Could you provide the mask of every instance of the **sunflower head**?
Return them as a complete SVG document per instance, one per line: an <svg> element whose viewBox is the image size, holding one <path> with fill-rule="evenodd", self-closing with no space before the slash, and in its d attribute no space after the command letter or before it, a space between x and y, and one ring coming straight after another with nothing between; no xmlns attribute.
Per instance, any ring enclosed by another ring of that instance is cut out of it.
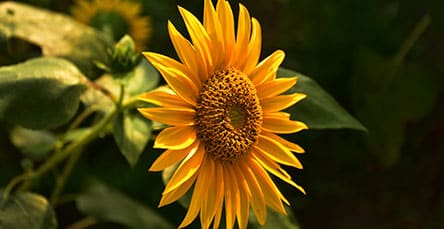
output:
<svg viewBox="0 0 444 229"><path fill-rule="evenodd" d="M120 40L125 34L129 34L134 40L136 45L136 49L140 51L144 49L147 42L151 35L151 25L149 17L141 16L142 10L140 3L126 0L76 0L75 5L71 8L71 12L74 18L83 23L91 26L110 34L115 41Z"/></svg>
<svg viewBox="0 0 444 229"><path fill-rule="evenodd" d="M282 94L295 85L298 78L276 78L276 73L285 56L284 51L278 50L259 62L262 35L259 22L249 15L248 11L241 3L236 27L231 5L226 0L218 0L216 8L210 0L205 0L203 24L188 10L178 7L191 39L187 40L170 21L167 29L180 61L160 54L149 52L143 53L162 75L168 85L142 95L140 99L159 106L152 108L139 108L140 113L147 118L169 125L156 136L154 147L167 150L151 165L150 171L160 171L177 164L177 168L164 189L159 207L176 201L194 186L191 200L187 214L179 227L185 227L199 215L202 227L207 228L212 224L214 228L218 228L224 208L227 228L232 228L237 220L238 228L246 228L250 207L261 225L266 222L268 207L285 215L283 203L290 204L271 179L270 173L305 193L303 189L293 181L290 175L282 168L281 164L302 169L302 165L293 153L304 153L300 146L277 135L297 132L308 128L303 122L290 120L290 114L281 111L306 97L302 93Z"/></svg>

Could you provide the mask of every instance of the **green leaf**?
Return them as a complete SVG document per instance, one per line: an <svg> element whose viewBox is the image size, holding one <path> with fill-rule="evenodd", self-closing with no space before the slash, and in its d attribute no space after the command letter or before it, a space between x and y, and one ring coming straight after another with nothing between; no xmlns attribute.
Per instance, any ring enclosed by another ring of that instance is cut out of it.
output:
<svg viewBox="0 0 444 229"><path fill-rule="evenodd" d="M113 78L110 74L104 74L94 82L104 88L117 97L120 92L120 83L124 83L125 89L124 101L129 99L142 93L150 90L154 88L158 84L159 80L159 74L149 62L144 59L142 59L137 67L124 78L124 80L117 80ZM106 113L110 111L114 106L114 102L107 96L106 96L101 92L93 88L89 88L81 97L81 101L87 106L93 106L97 108L100 112Z"/></svg>
<svg viewBox="0 0 444 229"><path fill-rule="evenodd" d="M129 111L127 110L117 116L114 122L114 138L121 152L131 166L134 167L144 149L146 144L150 138L152 129L151 126L151 121L141 116L138 112L134 111Z"/></svg>
<svg viewBox="0 0 444 229"><path fill-rule="evenodd" d="M48 156L49 152L53 150L57 139L52 133L46 130L32 130L20 127L16 127L11 131L10 138L12 143L27 157L35 161L40 161L44 159Z"/></svg>
<svg viewBox="0 0 444 229"><path fill-rule="evenodd" d="M51 57L45 57L43 58L36 58L20 64L0 68L0 119L32 129L38 129L53 128L62 125L71 119L76 112L78 108L80 94L85 90L85 78L74 65L64 59Z"/></svg>
<svg viewBox="0 0 444 229"><path fill-rule="evenodd" d="M249 223L248 228L265 229L285 228L286 229L299 229L300 227L291 209L287 206L285 206L286 211L288 215L284 215L269 209L267 209L267 220L265 224L264 225L260 225L257 220L254 214L250 214L249 217Z"/></svg>
<svg viewBox="0 0 444 229"><path fill-rule="evenodd" d="M407 62L400 65L396 64L391 58L383 57L373 51L365 49L360 49L357 53L357 62L351 89L354 108L358 116L369 129L369 133L368 140L373 153L377 156L382 165L389 167L394 165L400 157L402 152L401 148L405 140L405 130L407 122L413 122L422 118L432 111L435 106L438 97L439 89L439 80L430 70L420 65Z"/></svg>
<svg viewBox="0 0 444 229"><path fill-rule="evenodd" d="M57 223L54 211L45 198L40 195L32 193L17 193L9 195L6 200L0 197L0 228L29 229L27 228L50 229L57 228Z"/></svg>
<svg viewBox="0 0 444 229"><path fill-rule="evenodd" d="M90 188L88 192L80 196L77 200L77 206L80 211L85 214L96 218L100 220L117 223L121 224L129 228L175 228L158 214L151 209L136 202L125 195L101 183L94 183Z"/></svg>
<svg viewBox="0 0 444 229"><path fill-rule="evenodd" d="M82 72L89 76L94 75L96 68L93 61L97 61L106 62L106 50L112 46L110 42L105 39L103 34L62 14L56 13L21 3L11 2L5 2L0 4L0 34L5 34L7 38L18 38L39 46L44 56L54 56L63 57L75 63Z"/></svg>
<svg viewBox="0 0 444 229"><path fill-rule="evenodd" d="M291 77L298 76L298 83L288 93L292 93L296 92L306 94L307 97L288 109L287 111L293 115L295 119L300 120L306 123L310 129L341 129L343 128L354 129L362 131L366 131L365 127L342 107L338 104L334 98L312 79L299 73L286 69L280 68L278 72L278 77Z"/></svg>
<svg viewBox="0 0 444 229"><path fill-rule="evenodd" d="M143 57L139 64L135 69L132 76L129 80L127 84L127 91L130 96L134 96L150 90L154 88L158 85L160 77L157 70Z"/></svg>

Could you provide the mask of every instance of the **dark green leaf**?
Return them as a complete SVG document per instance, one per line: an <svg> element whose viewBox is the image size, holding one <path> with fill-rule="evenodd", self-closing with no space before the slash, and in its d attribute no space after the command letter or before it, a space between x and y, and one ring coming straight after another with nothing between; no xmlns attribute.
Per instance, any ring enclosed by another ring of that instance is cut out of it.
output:
<svg viewBox="0 0 444 229"><path fill-rule="evenodd" d="M397 65L392 59L382 57L376 53L362 48L358 53L358 60L352 84L353 104L358 116L369 129L369 142L373 152L375 152L382 164L388 167L393 165L398 161L404 141L405 128L407 123L417 120L423 117L431 111L435 105L437 99L439 87L435 76L431 73L429 69L421 68L417 64L405 63L401 65Z"/></svg>
<svg viewBox="0 0 444 229"><path fill-rule="evenodd" d="M159 75L156 69L143 57L139 64L135 69L133 75L129 80L127 84L127 91L130 96L134 96L150 90L154 88L158 85L159 81Z"/></svg>
<svg viewBox="0 0 444 229"><path fill-rule="evenodd" d="M154 69L152 65L144 59L142 59L138 66L131 72L127 74L129 75L119 82L119 80L115 80L110 74L104 74L94 82L107 90L117 98L120 92L120 83L124 83L126 88L125 89L124 101L154 88L158 84L159 80L159 76L158 72ZM81 97L82 102L87 106L94 106L100 111L105 113L109 111L113 108L114 102L107 96L106 96L101 92L93 88L89 88Z"/></svg>
<svg viewBox="0 0 444 229"><path fill-rule="evenodd" d="M20 125L26 128L35 129L53 128L62 125L71 119L76 112L78 107L80 95L85 88L85 78L74 65L64 59L51 57L37 58L20 64L0 68L0 119Z"/></svg>
<svg viewBox="0 0 444 229"><path fill-rule="evenodd" d="M57 228L57 221L53 210L46 199L42 196L32 193L18 193L16 194L11 194L6 200L0 197L0 228L29 229L29 228L46 229L50 229Z"/></svg>
<svg viewBox="0 0 444 229"><path fill-rule="evenodd" d="M114 138L121 152L128 162L132 168L136 164L140 156L143 151L146 144L150 138L152 129L151 126L151 121L141 116L138 112L132 111L127 110L117 116L114 122Z"/></svg>
<svg viewBox="0 0 444 229"><path fill-rule="evenodd" d="M11 132L10 137L13 144L27 157L33 160L38 161L46 158L49 152L54 149L55 144L57 139L52 133L46 130L32 130L20 127L15 127Z"/></svg>
<svg viewBox="0 0 444 229"><path fill-rule="evenodd" d="M95 71L95 67L93 61L98 61L105 62L106 58L106 50L111 46L111 42L107 41L102 34L89 27L78 22L62 14L55 13L42 9L15 2L5 2L0 4L0 32L11 38L18 38L40 46L43 55L63 57L73 62L88 76L92 76Z"/></svg>
<svg viewBox="0 0 444 229"><path fill-rule="evenodd" d="M248 228L265 229L273 229L277 228L288 229L299 229L300 227L292 212L291 208L287 206L285 206L288 215L284 215L276 212L269 209L267 211L267 220L265 224L264 225L260 225L257 220L254 214L250 214L249 217L249 224Z"/></svg>
<svg viewBox="0 0 444 229"><path fill-rule="evenodd" d="M117 223L121 224L129 228L175 228L153 210L136 202L125 195L100 183L94 183L90 188L88 192L84 194L77 199L77 205L79 210L86 215L92 216L100 220Z"/></svg>
<svg viewBox="0 0 444 229"><path fill-rule="evenodd" d="M280 68L278 72L278 76L283 77L289 77L298 76L298 83L289 92L293 93L295 92L302 93L307 95L307 97L287 110L293 115L296 120L300 120L306 123L310 129L339 129L346 128L366 131L366 128L357 120L352 116L342 107L338 104L334 98L312 79L299 73L286 69Z"/></svg>

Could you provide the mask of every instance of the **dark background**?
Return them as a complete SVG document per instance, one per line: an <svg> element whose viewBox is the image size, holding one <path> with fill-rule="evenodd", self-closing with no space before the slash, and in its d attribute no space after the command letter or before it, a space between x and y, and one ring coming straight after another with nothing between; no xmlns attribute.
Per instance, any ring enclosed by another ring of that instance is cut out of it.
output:
<svg viewBox="0 0 444 229"><path fill-rule="evenodd" d="M286 136L304 147L307 153L299 157L305 166L304 170L288 169L295 181L303 186L308 194L304 196L288 185L278 182L284 194L288 197L301 228L444 228L444 96L443 92L444 56L444 4L438 0L421 1L405 0L317 0L246 0L241 1L261 23L263 32L263 58L280 48L286 52L286 59L283 65L313 78L337 99L339 103L367 127L368 133L351 130L310 130L296 135ZM160 183L160 174L146 171L160 152L152 150L150 143L134 170L129 167L110 138L105 137L89 148L79 163L66 189L74 192L80 188L88 177L96 177L143 203L157 206L163 186L153 186ZM175 4L181 5L202 19L203 1L147 0L142 2L145 14L151 16L154 34L146 49L169 55L176 55L167 36L167 19L171 20L182 33L186 33ZM22 158L9 142L6 133L1 133L1 143L4 153L0 153L0 183L6 183L11 176L20 172L20 162ZM57 207L60 226L74 222L80 215L71 203ZM69 14L70 1L25 1L25 2ZM158 210L177 225L185 214L185 210L177 203ZM237 1L229 1L237 14ZM412 41L412 46L405 45L406 41ZM40 191L47 191L43 183ZM421 22L425 27L421 33Z"/></svg>

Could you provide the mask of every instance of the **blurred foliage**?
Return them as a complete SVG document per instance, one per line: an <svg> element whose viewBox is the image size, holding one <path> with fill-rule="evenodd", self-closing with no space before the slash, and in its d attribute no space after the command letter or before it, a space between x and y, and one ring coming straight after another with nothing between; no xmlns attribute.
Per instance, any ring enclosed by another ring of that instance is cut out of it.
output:
<svg viewBox="0 0 444 229"><path fill-rule="evenodd" d="M301 228L442 228L444 224L444 145L441 140L444 135L444 95L443 91L444 59L444 4L438 0L417 1L409 0L374 0L370 1L336 0L311 1L305 0L245 0L240 2L247 6L251 14L261 22L264 36L262 58L276 49L283 49L287 55L284 66L310 76L330 93L348 111L368 129L367 133L354 130L313 130L285 137L301 144L308 152L300 157L305 169L301 171L287 170L307 191L307 196L302 195L288 185L276 181L292 204L289 214ZM115 205L141 209L136 211L141 212L156 208L163 188L161 184L161 174L146 171L161 151L152 150L151 143L139 137L154 138L156 131L155 124L148 123L143 127L154 131L152 135L146 133L147 129L130 128L140 121L129 111L113 121L117 124L105 126L94 145L82 146L85 151L74 168L58 201L54 206L59 227L64 228L79 221L90 223L90 228L119 228L123 225L131 227L127 221L116 218L116 211L100 212L106 215L97 215L85 204L108 195L116 201ZM60 128L67 128L62 120L53 127L54 136L13 127L10 122L0 122L0 186L4 186L20 172L40 164L46 147L57 147L60 142L66 144L90 131L88 127L114 108L113 98L89 89L81 97L80 111L92 104L100 104L79 124L79 128L60 137ZM109 75L99 76L101 72L76 54L95 56L102 61L106 60L107 41L78 46L87 49L74 49L72 53L45 53L48 44L56 51L61 51L57 42L47 44L21 36L19 30L11 32L6 20L0 19L0 31L8 30L0 33L0 65L12 65L33 57L44 56L56 56L63 57L74 63L85 75L95 79L94 83L117 95L119 91L118 84ZM167 34L167 20L171 19L180 31L185 31L176 8L176 3L201 16L202 1L140 0L144 7L144 13L152 18L154 33L147 49L170 55L175 55ZM150 67L136 67L128 90L123 96L127 99L158 84L159 80ZM46 173L31 190L50 198L53 186L63 171L58 167L54 173ZM68 15L70 0L25 0L21 2ZM186 211L178 202L155 211L171 225L178 225ZM81 36L93 36L88 41L96 41L96 34L85 27L75 25L66 38L82 42ZM401 51L425 16L432 20L407 51ZM37 147L31 149L24 147L20 140L31 138ZM43 32L58 33L65 30L56 27L49 29L42 19ZM133 147L131 141L146 141L147 146L143 149ZM101 180L108 186L94 186L90 184L91 177ZM10 198L41 198L35 194L24 193ZM0 17L12 18L13 12L2 9ZM8 210L17 206L2 207L0 214L8 214ZM42 27L37 27L23 33L39 33ZM105 221L81 221L92 216ZM63 22L77 24L63 15ZM32 14L25 14L22 19L31 20ZM236 12L238 1L230 1ZM36 220L41 220L43 212L37 212ZM107 135L113 128L117 129L113 136ZM151 75L150 80L136 75ZM190 226L197 229L200 225L195 222ZM134 129L135 133L127 133L127 129ZM269 223L283 220L277 217Z"/></svg>

